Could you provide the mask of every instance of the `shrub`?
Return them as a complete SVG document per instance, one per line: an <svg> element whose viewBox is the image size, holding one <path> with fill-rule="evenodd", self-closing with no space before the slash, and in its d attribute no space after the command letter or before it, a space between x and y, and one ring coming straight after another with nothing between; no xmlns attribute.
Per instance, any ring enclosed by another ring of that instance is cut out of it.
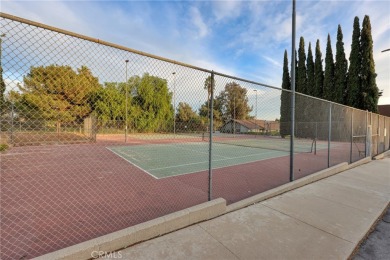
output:
<svg viewBox="0 0 390 260"><path fill-rule="evenodd" d="M0 144L0 152L7 150L9 147L7 144Z"/></svg>

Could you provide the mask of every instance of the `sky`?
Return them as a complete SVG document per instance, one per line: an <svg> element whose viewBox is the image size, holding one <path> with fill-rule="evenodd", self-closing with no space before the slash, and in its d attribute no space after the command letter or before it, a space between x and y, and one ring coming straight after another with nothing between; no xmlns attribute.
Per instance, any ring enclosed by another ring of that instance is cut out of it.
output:
<svg viewBox="0 0 390 260"><path fill-rule="evenodd" d="M242 78L278 87L281 87L284 49L288 51L289 61L291 53L291 21L292 1L140 1L26 1L1 0L1 11L6 13L124 46L145 52ZM380 52L390 48L390 1L296 1L296 42L298 46L300 36L304 36L306 52L310 41L314 50L316 39L320 40L322 53L324 59L327 34L331 36L333 54L335 54L337 26L341 25L343 31L346 54L348 60L351 46L352 30L354 17L358 16L361 24L365 14L370 16L374 46L374 57L378 88L384 92L378 104L390 104L390 52Z"/></svg>

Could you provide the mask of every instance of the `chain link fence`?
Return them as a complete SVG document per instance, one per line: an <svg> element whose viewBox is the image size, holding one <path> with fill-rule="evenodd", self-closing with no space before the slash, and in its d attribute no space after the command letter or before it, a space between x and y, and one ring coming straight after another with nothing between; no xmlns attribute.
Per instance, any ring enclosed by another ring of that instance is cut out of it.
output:
<svg viewBox="0 0 390 260"><path fill-rule="evenodd" d="M1 164L0 194L1 212L0 259L27 259L41 255L162 216L219 197L225 198L229 204L289 182L292 174L295 180L342 162L354 162L367 156L375 155L389 149L389 118L296 93L295 121L291 120L291 93L277 88L154 56L116 45L7 15L1 13L1 54L2 77L6 87L2 102L0 126L0 143L10 147L0 154ZM291 127L294 121L294 146L291 152ZM291 157L295 165L291 171Z"/></svg>

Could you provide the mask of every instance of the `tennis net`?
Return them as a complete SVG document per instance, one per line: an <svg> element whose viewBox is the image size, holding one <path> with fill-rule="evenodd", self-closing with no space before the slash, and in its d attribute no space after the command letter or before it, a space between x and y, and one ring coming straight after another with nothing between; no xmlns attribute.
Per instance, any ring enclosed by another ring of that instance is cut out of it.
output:
<svg viewBox="0 0 390 260"><path fill-rule="evenodd" d="M237 146L255 148L274 150L281 151L290 152L290 138L285 138L269 136L254 135L236 134L237 135L229 134L214 134L213 137L213 142L216 143ZM294 138L294 152L305 153L310 153L314 152L316 145L315 139L308 139ZM209 135L205 134L202 140L209 142Z"/></svg>

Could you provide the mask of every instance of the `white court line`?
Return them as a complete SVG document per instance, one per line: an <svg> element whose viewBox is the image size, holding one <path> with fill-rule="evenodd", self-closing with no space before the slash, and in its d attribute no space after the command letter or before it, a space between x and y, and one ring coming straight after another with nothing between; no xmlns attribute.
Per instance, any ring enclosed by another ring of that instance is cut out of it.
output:
<svg viewBox="0 0 390 260"><path fill-rule="evenodd" d="M135 164L121 155L107 147L105 148L109 150L112 152L123 159L131 164L137 168L141 170L151 176L155 179L160 179L158 178L152 174L140 167Z"/></svg>
<svg viewBox="0 0 390 260"><path fill-rule="evenodd" d="M21 155L26 155L35 154L33 155L37 154L41 154L52 153L48 151L41 151L39 152L28 152L16 153L0 154L0 157L6 156Z"/></svg>
<svg viewBox="0 0 390 260"><path fill-rule="evenodd" d="M237 164L226 166L217 167L213 167L212 170L225 168L228 167L236 166L245 164L255 162L271 159L280 157L282 156L274 156L276 157L271 157L257 160L249 161L243 163ZM163 179L168 178L175 177L183 175L191 174L201 172L206 171L209 169L207 168L208 169L194 171L190 172L182 173L183 174L178 174L170 176L160 177L161 178L156 177L156 179ZM275 152L277 152L276 150Z"/></svg>
<svg viewBox="0 0 390 260"><path fill-rule="evenodd" d="M147 144L145 145L140 146L142 147L138 147L140 151L143 148L147 149L151 147L157 147L161 146L166 147L174 147L175 149L179 148L184 150L189 151L196 153L207 154L208 156L209 152L207 148L207 151L200 151L191 149L187 149L179 145L175 144ZM192 145L193 147L194 143L192 142L187 142L185 143L181 143L179 144L190 145L188 146ZM216 155L214 156L225 158L230 158L225 156L220 155ZM200 143L196 143L196 145L200 145L204 146L206 144ZM134 153L136 153L135 151Z"/></svg>
<svg viewBox="0 0 390 260"><path fill-rule="evenodd" d="M187 151L196 152L204 154L207 154L208 156L209 152L210 151L204 152L190 149L186 149L183 147L172 145L170 145L176 148L179 148ZM231 159L228 157L220 155L216 155L216 156L228 159Z"/></svg>
<svg viewBox="0 0 390 260"><path fill-rule="evenodd" d="M202 170L198 170L190 172L182 173L170 176L161 177L157 177L152 174L144 169L137 165L133 162L125 158L121 155L107 147L105 147L123 159L127 161L139 169L145 172L151 176L155 179L161 179L184 175L198 172L208 170L208 168ZM235 159L255 156L259 155L268 154L280 153L283 151L271 151L269 152L265 152L247 155L235 157L228 157L217 155L215 155L221 157L225 158L223 159L212 160L212 162L223 161ZM208 163L208 159L207 161L185 164L171 166L151 169L148 170L150 171L164 169L174 168L192 165L199 164ZM282 156L277 156L275 157L271 157L262 159L258 159L245 162L237 164L230 165L228 166L214 167L211 169L219 169L228 167L233 166L241 165L258 161L261 161L274 158L280 157ZM160 144L148 144L144 147L151 146L172 146L177 148L178 147L174 145ZM208 154L208 152L202 152L194 150L186 149L182 148L185 150ZM190 143L184 143L187 144L192 144Z"/></svg>
<svg viewBox="0 0 390 260"><path fill-rule="evenodd" d="M234 159L243 158L260 155L266 154L279 153L281 152L277 151L272 151L274 152L269 152L253 154L249 155L234 157L226 157L223 159L212 160L212 162L216 162L221 161L230 160ZM149 171L164 169L175 168L185 166L193 165L198 164L202 164L208 162L208 160L206 161L198 162L194 163L184 164L171 166L165 167L156 168L152 169L149 169ZM248 163L246 162L244 163L240 163L243 164ZM257 161L256 159L255 161ZM239 165L238 163L237 165Z"/></svg>

